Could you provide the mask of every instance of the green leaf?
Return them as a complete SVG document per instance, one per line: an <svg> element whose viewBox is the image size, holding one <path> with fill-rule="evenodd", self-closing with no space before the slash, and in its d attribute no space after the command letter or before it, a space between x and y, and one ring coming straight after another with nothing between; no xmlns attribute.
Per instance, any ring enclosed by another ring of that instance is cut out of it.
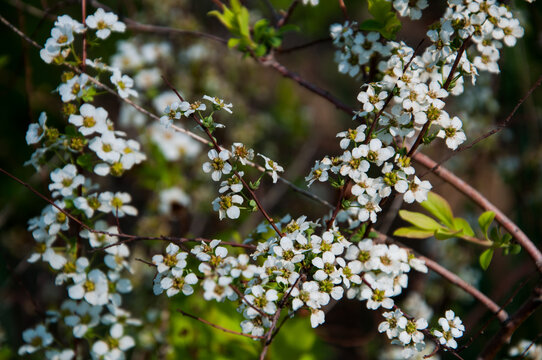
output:
<svg viewBox="0 0 542 360"><path fill-rule="evenodd" d="M426 230L428 229L423 229L416 227L403 227L398 229L392 234L395 236L399 236L408 238L423 239L428 238L434 235L434 231Z"/></svg>
<svg viewBox="0 0 542 360"><path fill-rule="evenodd" d="M388 39L393 39L401 27L401 23L397 17L396 13L392 8L392 3L388 0L368 0L368 7L369 11L374 18L364 21L360 26L360 30L375 31L379 32L382 36Z"/></svg>
<svg viewBox="0 0 542 360"><path fill-rule="evenodd" d="M241 39L237 38L230 38L228 41L227 46L230 48L234 48L238 46L241 42Z"/></svg>
<svg viewBox="0 0 542 360"><path fill-rule="evenodd" d="M446 240L451 238L458 237L461 231L453 231L449 229L445 228L440 228L435 231L434 235L436 239L441 240Z"/></svg>
<svg viewBox="0 0 542 360"><path fill-rule="evenodd" d="M87 170L92 170L93 164L93 158L92 154L84 154L77 157L76 162L78 165Z"/></svg>
<svg viewBox="0 0 542 360"><path fill-rule="evenodd" d="M514 255L518 254L521 250L521 246L518 244L513 244L512 246L511 244L510 251L509 249L510 254Z"/></svg>
<svg viewBox="0 0 542 360"><path fill-rule="evenodd" d="M479 216L478 221L478 222L483 233L487 240L488 235L487 233L489 228L495 217L495 213L492 211L486 211Z"/></svg>
<svg viewBox="0 0 542 360"><path fill-rule="evenodd" d="M421 213L408 211L409 210L400 210L399 215L402 219L407 221L419 228L427 230L431 230L434 231L443 227L432 218L425 215Z"/></svg>
<svg viewBox="0 0 542 360"><path fill-rule="evenodd" d="M494 250L495 249L491 248L486 250L480 255L479 260L480 266L481 266L483 270L487 270L490 264L494 253Z"/></svg>
<svg viewBox="0 0 542 360"><path fill-rule="evenodd" d="M454 219L452 211L450 206L448 202L444 198L437 194L433 192L429 192L427 200L421 203L422 208L423 207L438 219L445 225L450 228L454 227Z"/></svg>
<svg viewBox="0 0 542 360"><path fill-rule="evenodd" d="M454 218L454 224L453 229L458 230L459 230L462 235L470 236L471 237L475 236L475 234L472 228L468 222L465 219L461 218Z"/></svg>

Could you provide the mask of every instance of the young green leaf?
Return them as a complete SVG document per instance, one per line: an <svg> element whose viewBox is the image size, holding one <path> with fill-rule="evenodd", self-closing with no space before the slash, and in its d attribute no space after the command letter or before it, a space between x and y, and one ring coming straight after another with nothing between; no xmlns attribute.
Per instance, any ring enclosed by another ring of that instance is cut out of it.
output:
<svg viewBox="0 0 542 360"><path fill-rule="evenodd" d="M444 198L437 194L433 192L429 192L427 200L421 203L422 208L423 207L438 219L445 225L450 228L454 227L454 219L452 211L450 206L448 202Z"/></svg>
<svg viewBox="0 0 542 360"><path fill-rule="evenodd" d="M487 211L483 213L482 213L478 219L478 222L483 233L487 240L488 234L488 230L495 217L495 213L491 211Z"/></svg>
<svg viewBox="0 0 542 360"><path fill-rule="evenodd" d="M403 227L396 230L393 234L395 236L399 236L409 238L419 239L423 239L428 238L434 235L434 231L423 229L416 227L412 226L414 227Z"/></svg>
<svg viewBox="0 0 542 360"><path fill-rule="evenodd" d="M453 223L454 221L454 226L452 227L456 230L460 231L460 234L473 237L475 234L472 228L468 222L465 219L461 218L454 218Z"/></svg>
<svg viewBox="0 0 542 360"><path fill-rule="evenodd" d="M402 219L421 229L430 230L434 231L442 227L441 225L432 218L425 215L421 213L408 211L409 210L400 210L399 215Z"/></svg>
<svg viewBox="0 0 542 360"><path fill-rule="evenodd" d="M486 250L480 255L479 260L480 266L481 266L483 270L487 270L490 264L494 253L494 249L492 248Z"/></svg>

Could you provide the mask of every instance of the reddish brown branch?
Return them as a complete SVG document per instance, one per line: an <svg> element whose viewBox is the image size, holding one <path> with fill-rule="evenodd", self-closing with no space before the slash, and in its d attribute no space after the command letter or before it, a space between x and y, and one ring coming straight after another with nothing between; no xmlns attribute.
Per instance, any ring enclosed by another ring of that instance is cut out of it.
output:
<svg viewBox="0 0 542 360"><path fill-rule="evenodd" d="M180 309L177 309L177 312L181 313L184 316L189 317L198 321L227 333L246 337L254 339L263 339L263 336L258 336L242 333L227 329L204 319L187 313Z"/></svg>
<svg viewBox="0 0 542 360"><path fill-rule="evenodd" d="M292 14L299 2L299 0L293 0L286 12L280 19L277 24L277 28L284 26Z"/></svg>

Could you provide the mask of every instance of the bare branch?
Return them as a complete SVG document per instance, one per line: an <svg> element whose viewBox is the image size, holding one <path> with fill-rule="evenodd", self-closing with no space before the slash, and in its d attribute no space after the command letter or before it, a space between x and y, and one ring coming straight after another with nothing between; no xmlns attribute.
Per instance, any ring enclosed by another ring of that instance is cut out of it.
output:
<svg viewBox="0 0 542 360"><path fill-rule="evenodd" d="M216 324L210 322L202 318L187 313L180 309L177 309L177 312L181 313L184 316L189 317L198 321L227 333L246 337L254 339L263 339L263 336L257 336L234 331L222 327Z"/></svg>

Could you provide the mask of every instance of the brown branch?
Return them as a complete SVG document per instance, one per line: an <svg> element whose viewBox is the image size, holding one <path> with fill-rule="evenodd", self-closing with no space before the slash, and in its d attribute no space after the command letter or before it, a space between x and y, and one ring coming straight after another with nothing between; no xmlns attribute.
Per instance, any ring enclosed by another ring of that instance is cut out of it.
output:
<svg viewBox="0 0 542 360"><path fill-rule="evenodd" d="M352 108L345 104L329 92L320 88L309 82L305 80L297 74L290 71L285 67L273 58L269 57L264 58L256 58L257 61L264 66L272 68L279 72L283 77L289 78L293 80L303 87L325 99L334 105L339 109L343 111L352 116L356 113Z"/></svg>
<svg viewBox="0 0 542 360"><path fill-rule="evenodd" d="M293 0L285 14L283 15L277 23L277 28L284 26L292 14L299 2L299 0Z"/></svg>
<svg viewBox="0 0 542 360"><path fill-rule="evenodd" d="M516 240L525 250L533 260L539 271L542 272L542 253L521 229L513 222L497 207L479 192L471 186L448 170L443 167L439 167L437 163L421 153L414 154L414 160L433 171L433 173L441 178L471 199L486 211L493 211L495 214L495 220L513 236Z"/></svg>
<svg viewBox="0 0 542 360"><path fill-rule="evenodd" d="M522 323L534 313L542 303L542 282L540 281L533 290L532 294L516 312L510 318L501 328L499 332L493 337L480 354L477 359L480 360L489 360L494 359L497 354L502 347L504 345L509 342L514 332L520 327Z"/></svg>
<svg viewBox="0 0 542 360"><path fill-rule="evenodd" d="M339 4L339 8L340 7L344 17L348 22L350 20L348 14L348 12L346 6L344 2L344 0L338 0Z"/></svg>
<svg viewBox="0 0 542 360"><path fill-rule="evenodd" d="M210 326L227 333L246 337L254 339L263 339L263 336L259 336L247 334L227 329L216 324L210 322L202 318L187 313L180 309L177 309L177 312L181 313L184 316L189 317Z"/></svg>

